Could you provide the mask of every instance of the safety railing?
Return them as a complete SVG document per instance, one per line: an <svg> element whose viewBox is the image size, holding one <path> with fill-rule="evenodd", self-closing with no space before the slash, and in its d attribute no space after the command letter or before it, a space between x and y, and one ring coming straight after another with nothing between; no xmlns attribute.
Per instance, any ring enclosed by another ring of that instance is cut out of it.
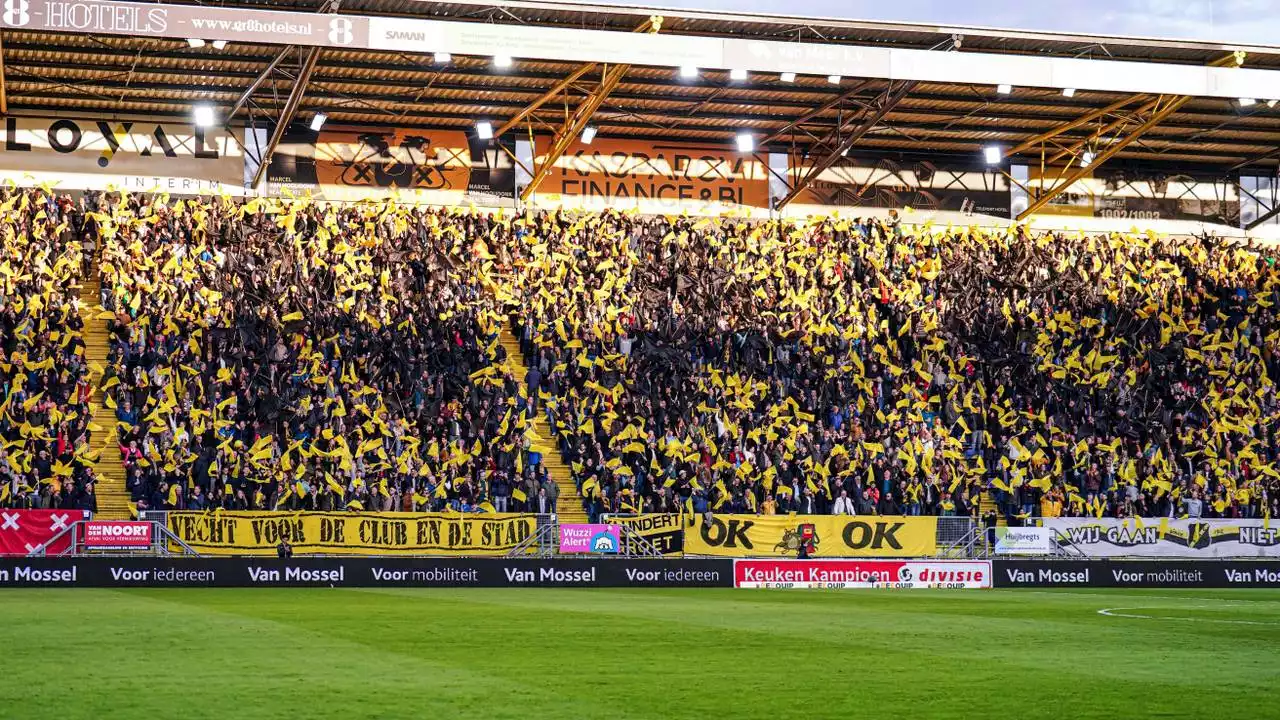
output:
<svg viewBox="0 0 1280 720"><path fill-rule="evenodd" d="M46 541L29 552L28 557L73 556L81 557L104 556L165 556L182 555L199 556L197 552L170 531L164 522L146 519L124 523L116 523L85 519L72 522ZM90 526L108 526L127 525L130 529L128 536L113 540L110 535L93 538L88 531Z"/></svg>

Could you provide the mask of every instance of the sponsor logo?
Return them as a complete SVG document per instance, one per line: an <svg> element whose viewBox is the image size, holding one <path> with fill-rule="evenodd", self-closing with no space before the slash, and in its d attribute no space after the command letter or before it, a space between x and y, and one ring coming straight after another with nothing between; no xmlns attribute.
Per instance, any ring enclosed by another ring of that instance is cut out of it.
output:
<svg viewBox="0 0 1280 720"><path fill-rule="evenodd" d="M218 147L209 145L204 128L187 129L180 126L123 121L57 119L49 121L46 127L31 124L45 122L37 120L19 122L18 118L11 117L6 120L4 152L33 152L33 142L47 143L48 148L59 154L72 154L82 150L101 151L96 161L99 168L106 168L115 155L130 154L149 158L220 159Z"/></svg>
<svg viewBox="0 0 1280 720"><path fill-rule="evenodd" d="M1252 573L1248 571L1228 568L1225 572L1225 578L1229 584L1273 585L1280 584L1280 568L1255 568Z"/></svg>
<svg viewBox="0 0 1280 720"><path fill-rule="evenodd" d="M582 584L595 584L597 577L597 568L593 566L587 569L566 570L554 567L542 567L535 570L506 567L504 571L507 581L514 584L550 583L563 584L577 583Z"/></svg>
<svg viewBox="0 0 1280 720"><path fill-rule="evenodd" d="M185 585L190 584L214 584L216 580L216 570L203 568L187 569L172 567L136 568L112 567L110 573L112 580L119 584L129 584L150 585L173 584Z"/></svg>
<svg viewBox="0 0 1280 720"><path fill-rule="evenodd" d="M1022 570L1014 568L1006 568L1005 572L1009 582L1013 584L1044 584L1048 585L1067 584L1078 584L1085 585L1089 584L1090 572L1088 568L1077 571L1063 571L1050 568L1041 568L1036 571Z"/></svg>
<svg viewBox="0 0 1280 720"><path fill-rule="evenodd" d="M248 571L251 582L258 583L340 583L345 580L345 567L340 565L335 569L313 569L294 566L285 566L283 570L255 567L249 567Z"/></svg>
<svg viewBox="0 0 1280 720"><path fill-rule="evenodd" d="M30 22L29 6L28 0L5 0L3 8L2 18L5 24L12 27L22 27L26 25Z"/></svg>
<svg viewBox="0 0 1280 720"><path fill-rule="evenodd" d="M941 585L959 583L972 583L984 586L989 586L989 573L985 566L973 564L957 565L928 565L910 564L904 566L899 573L899 581L912 581L924 584Z"/></svg>
<svg viewBox="0 0 1280 720"><path fill-rule="evenodd" d="M670 585L693 584L717 584L721 578L721 573L716 570L695 570L677 567L658 570L651 570L636 568L626 568L625 573L627 580L630 584L643 585Z"/></svg>
<svg viewBox="0 0 1280 720"><path fill-rule="evenodd" d="M354 40L353 31L353 24L351 19L345 18L335 18L330 20L329 25L328 38L331 43L339 45L348 45Z"/></svg>
<svg viewBox="0 0 1280 720"><path fill-rule="evenodd" d="M475 569L453 568L448 567L417 569L389 569L375 566L370 569L375 582L426 584L477 584L479 580L479 571Z"/></svg>
<svg viewBox="0 0 1280 720"><path fill-rule="evenodd" d="M46 569L28 565L13 566L12 569L0 568L0 582L20 584L45 584L76 583L78 579L78 566L73 565L68 568Z"/></svg>
<svg viewBox="0 0 1280 720"><path fill-rule="evenodd" d="M618 542L614 535L607 532L600 532L593 536L590 541L591 551L595 553L618 553Z"/></svg>
<svg viewBox="0 0 1280 720"><path fill-rule="evenodd" d="M937 561L928 563L870 560L865 561L845 560L806 561L802 560L737 560L735 564L735 586L750 588L837 588L842 589L884 587L897 588L983 588L991 586L991 565L984 561Z"/></svg>
<svg viewBox="0 0 1280 720"><path fill-rule="evenodd" d="M1155 586L1196 585L1203 584L1204 579L1202 571L1178 568L1174 568L1152 571L1131 571L1120 568L1112 568L1112 575L1117 585L1151 585Z"/></svg>
<svg viewBox="0 0 1280 720"><path fill-rule="evenodd" d="M802 523L793 530L785 531L782 539L774 548L775 552L786 554L796 553L806 538L810 538L815 550L820 544L820 538L813 523Z"/></svg>
<svg viewBox="0 0 1280 720"><path fill-rule="evenodd" d="M84 524L83 542L85 547L91 549L134 548L151 546L151 522L115 521L89 521Z"/></svg>

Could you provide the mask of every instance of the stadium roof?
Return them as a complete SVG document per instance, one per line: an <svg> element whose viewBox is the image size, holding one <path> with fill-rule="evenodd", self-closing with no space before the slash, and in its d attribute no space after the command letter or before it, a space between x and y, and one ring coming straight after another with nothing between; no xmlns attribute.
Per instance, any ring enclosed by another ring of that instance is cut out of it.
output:
<svg viewBox="0 0 1280 720"><path fill-rule="evenodd" d="M1269 106L1265 97L1248 106L1223 98L1195 97L1149 106L1157 96L1083 90L1068 98L1058 89L1018 87L1001 96L994 86L842 77L836 85L823 76L804 76L786 83L776 74L753 73L746 81L731 81L726 71L704 69L696 80L683 79L669 66L632 65L602 101L591 120L602 136L729 143L743 130L779 149L794 147L828 152L856 133L853 150L886 154L978 156L990 144L1013 150L1038 135L1050 134L1093 110L1110 109L1046 142L1049 155L1073 143L1100 156L1128 130L1149 125L1114 154L1118 159L1220 170L1249 166L1274 167L1280 152L1280 104ZM240 105L230 124L275 120L286 107L295 78L307 75L308 49L233 42L224 48L192 47L180 39L53 33L8 28L3 35L4 87L9 113L188 119L194 102L213 102L222 113ZM455 54L447 63L407 52L322 48L293 118L304 123L314 112L326 112L330 122L376 126L469 128L482 117L500 126L582 67L584 63L520 59L508 70L496 71L490 58ZM686 11L664 11L660 34L750 38L1037 57L1109 59L1190 66L1223 64L1233 48L1207 43L1131 39L1088 39L1062 35ZM342 14L424 18L518 26L633 31L658 12L643 8L546 2L422 2L418 0L342 0ZM535 111L514 132L552 134L565 122L566 112L586 101L601 81L604 68L596 65ZM251 0L200 6L321 11L319 0L256 2ZM1254 47L1245 60L1245 67L1280 71L1280 55ZM262 78L246 102L241 96ZM1022 150L1039 158L1041 148Z"/></svg>

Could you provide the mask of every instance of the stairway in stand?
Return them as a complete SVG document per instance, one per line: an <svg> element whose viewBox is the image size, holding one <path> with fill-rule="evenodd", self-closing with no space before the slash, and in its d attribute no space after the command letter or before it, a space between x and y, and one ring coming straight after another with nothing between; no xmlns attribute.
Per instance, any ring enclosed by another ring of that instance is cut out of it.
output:
<svg viewBox="0 0 1280 720"><path fill-rule="evenodd" d="M1008 524L1006 516L995 499L991 490L987 490L980 493L976 505L976 512L975 517L981 522L982 516L989 510L994 508L997 512L997 527L1006 527Z"/></svg>
<svg viewBox="0 0 1280 720"><path fill-rule="evenodd" d="M557 513L559 521L563 523L588 523L588 518L582 507L582 499L576 489L569 467L565 465L558 449L557 437L540 405L533 422L537 435L543 439L551 452L544 455L542 461L550 476L559 486L560 492L557 503ZM517 338L508 325L503 327L499 337L499 343L506 351L509 363L515 367L518 382L523 382L528 368Z"/></svg>
<svg viewBox="0 0 1280 720"><path fill-rule="evenodd" d="M103 401L104 395L100 387L101 379L97 378L91 400L93 416L92 422L104 430L93 434L94 448L103 448L94 470L98 478L96 489L98 517L104 519L127 519L131 518L129 494L125 482L125 474L118 443L118 427L114 411L106 407ZM100 304L100 285L95 264L89 278L83 280L81 290L81 313L85 323L83 335L86 348L86 357L89 362L106 367L109 347L107 321L97 318L103 310Z"/></svg>

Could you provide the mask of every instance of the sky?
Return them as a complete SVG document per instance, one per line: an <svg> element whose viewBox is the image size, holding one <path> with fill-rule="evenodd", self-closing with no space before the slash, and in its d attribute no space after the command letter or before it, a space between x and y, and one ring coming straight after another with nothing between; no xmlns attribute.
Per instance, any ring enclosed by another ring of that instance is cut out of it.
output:
<svg viewBox="0 0 1280 720"><path fill-rule="evenodd" d="M710 10L877 21L976 26L1020 30L1204 41L1280 47L1280 0L1073 0L1062 2L1030 0L809 0L623 0L622 4L694 10Z"/></svg>

